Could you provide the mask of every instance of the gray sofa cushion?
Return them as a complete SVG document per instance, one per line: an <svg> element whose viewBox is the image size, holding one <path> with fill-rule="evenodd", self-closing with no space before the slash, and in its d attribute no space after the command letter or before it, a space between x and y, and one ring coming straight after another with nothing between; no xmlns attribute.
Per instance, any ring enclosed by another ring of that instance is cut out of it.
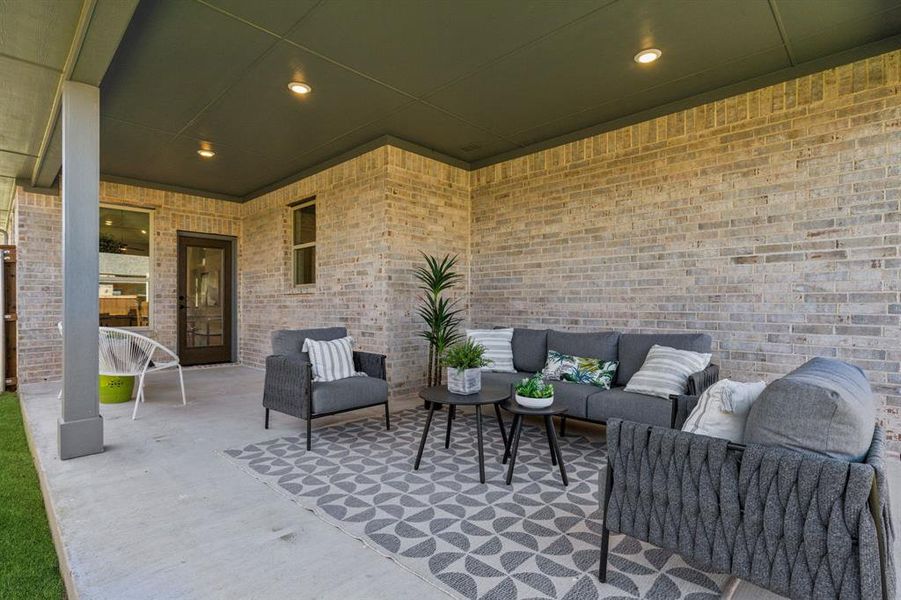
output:
<svg viewBox="0 0 901 600"><path fill-rule="evenodd" d="M670 428L672 417L672 402L668 399L641 394L625 392L622 386L591 394L587 400L587 417L592 420L603 421L613 418Z"/></svg>
<svg viewBox="0 0 901 600"><path fill-rule="evenodd" d="M567 409L566 415L578 418L586 418L586 405L587 399L597 388L590 385L559 381L551 381L554 388L554 405L563 407Z"/></svg>
<svg viewBox="0 0 901 600"><path fill-rule="evenodd" d="M386 381L377 378L357 376L334 381L314 383L312 387L312 405L314 413L325 413L367 406L386 402L388 395L388 386Z"/></svg>
<svg viewBox="0 0 901 600"><path fill-rule="evenodd" d="M272 355L301 355L305 361L309 362L308 353L302 351L304 340L308 338L319 341L326 341L346 337L348 333L344 327L332 327L328 328L322 328L291 330L278 330L271 333Z"/></svg>
<svg viewBox="0 0 901 600"><path fill-rule="evenodd" d="M868 382L862 370L855 366L835 359L815 358L767 386L752 406L745 428L745 443L779 446L803 452L846 461L859 461L864 458L872 440L876 422L876 404Z"/></svg>
<svg viewBox="0 0 901 600"><path fill-rule="evenodd" d="M482 372L482 383L483 387L490 386L495 386L504 388L505 390L509 389L510 385L518 384L522 379L530 377L533 373L521 372L514 373L504 372Z"/></svg>
<svg viewBox="0 0 901 600"><path fill-rule="evenodd" d="M617 373L616 384L622 386L626 385L634 374L641 368L651 347L656 344L673 348L709 354L711 346L711 338L708 334L693 333L691 334L622 334L619 339L619 348L618 357L609 360L618 360L619 364Z"/></svg>
<svg viewBox="0 0 901 600"><path fill-rule="evenodd" d="M545 365L547 353L547 330L522 329L516 328L513 333L512 344L514 366L517 371L534 373L542 370Z"/></svg>
<svg viewBox="0 0 901 600"><path fill-rule="evenodd" d="M596 358L606 361L617 361L619 333L610 331L604 332L597 332L581 333L550 330L547 337L547 349L578 357L591 358Z"/></svg>

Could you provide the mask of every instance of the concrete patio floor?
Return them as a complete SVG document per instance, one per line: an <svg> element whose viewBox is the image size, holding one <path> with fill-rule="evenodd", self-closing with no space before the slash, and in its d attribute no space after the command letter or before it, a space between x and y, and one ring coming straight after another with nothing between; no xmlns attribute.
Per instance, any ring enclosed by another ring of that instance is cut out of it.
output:
<svg viewBox="0 0 901 600"><path fill-rule="evenodd" d="M135 421L130 420L133 403L102 406L107 450L102 454L64 462L57 459L56 422L59 414L58 383L27 386L21 393L25 420L70 573L70 583L80 599L186 598L293 598L390 600L447 598L441 591L238 470L221 455L222 450L284 435L303 435L303 421L273 412L269 431L263 430L261 401L263 372L253 369L231 366L185 370L188 405L181 407L175 372L150 375L146 388L147 399ZM901 463L894 457L892 475L893 509L897 519L901 512ZM774 598L772 594L742 583L735 598ZM313 430L339 421L361 418L366 410L316 420ZM601 427L572 424L571 431L601 437ZM392 402L392 412L420 404L415 399ZM367 412L382 415L380 406Z"/></svg>

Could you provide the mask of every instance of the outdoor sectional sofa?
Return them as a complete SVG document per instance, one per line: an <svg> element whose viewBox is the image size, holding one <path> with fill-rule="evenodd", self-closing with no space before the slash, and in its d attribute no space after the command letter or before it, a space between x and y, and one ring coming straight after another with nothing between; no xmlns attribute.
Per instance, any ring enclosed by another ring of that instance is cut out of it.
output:
<svg viewBox="0 0 901 600"><path fill-rule="evenodd" d="M641 367L651 347L656 344L697 352L710 352L711 340L709 335L697 333L659 334L623 334L611 331L582 333L560 331L515 328L512 339L513 361L517 373L497 372L482 373L483 384L510 386L544 368L549 350L575 356L618 362L615 384L610 390L604 390L592 385L558 381L554 381L555 402L565 407L567 411L561 423L561 433L565 433L565 422L567 418L599 423L615 418L671 428L675 420L678 406L685 401L685 397L664 398L623 391L629 380ZM711 363L704 371L693 374L689 379L686 396L695 397L718 380L719 367Z"/></svg>

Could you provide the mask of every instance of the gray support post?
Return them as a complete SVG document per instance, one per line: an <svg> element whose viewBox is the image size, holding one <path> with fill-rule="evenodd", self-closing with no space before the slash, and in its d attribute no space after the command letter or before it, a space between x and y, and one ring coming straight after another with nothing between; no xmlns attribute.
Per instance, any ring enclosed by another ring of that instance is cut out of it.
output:
<svg viewBox="0 0 901 600"><path fill-rule="evenodd" d="M63 320L63 385L61 418L58 423L58 442L59 456L62 460L103 452L103 422L99 412L98 370L99 194L99 88L69 80L63 84L62 109L62 156Z"/></svg>

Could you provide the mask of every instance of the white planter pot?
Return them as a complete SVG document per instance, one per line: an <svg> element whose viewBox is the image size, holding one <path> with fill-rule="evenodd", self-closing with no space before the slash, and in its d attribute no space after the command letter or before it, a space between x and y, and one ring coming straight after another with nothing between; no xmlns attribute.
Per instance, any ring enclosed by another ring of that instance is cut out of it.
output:
<svg viewBox="0 0 901 600"><path fill-rule="evenodd" d="M540 409L546 408L552 405L554 400L553 395L549 398L531 398L515 394L515 401L520 405L527 408Z"/></svg>
<svg viewBox="0 0 901 600"><path fill-rule="evenodd" d="M481 390L481 368L472 368L461 371L455 368L447 367L447 383L448 391L455 394L464 395L469 395L477 393Z"/></svg>

